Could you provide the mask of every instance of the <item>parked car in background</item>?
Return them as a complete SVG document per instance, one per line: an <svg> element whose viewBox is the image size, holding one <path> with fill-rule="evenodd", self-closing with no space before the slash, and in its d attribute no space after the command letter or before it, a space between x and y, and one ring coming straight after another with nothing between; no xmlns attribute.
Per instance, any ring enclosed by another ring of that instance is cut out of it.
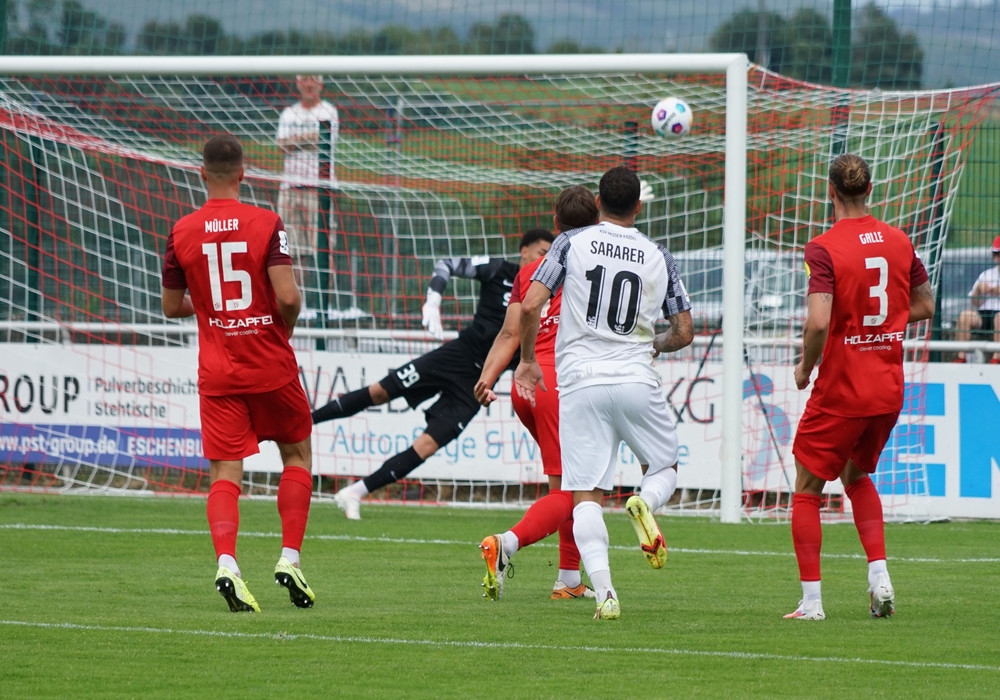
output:
<svg viewBox="0 0 1000 700"><path fill-rule="evenodd" d="M745 324L748 332L772 333L776 331L800 329L805 320L807 282L802 251L747 250L745 254L743 295ZM717 248L697 251L683 251L674 254L681 277L686 286L692 302L692 316L696 333L711 333L721 329L723 310L723 250Z"/></svg>

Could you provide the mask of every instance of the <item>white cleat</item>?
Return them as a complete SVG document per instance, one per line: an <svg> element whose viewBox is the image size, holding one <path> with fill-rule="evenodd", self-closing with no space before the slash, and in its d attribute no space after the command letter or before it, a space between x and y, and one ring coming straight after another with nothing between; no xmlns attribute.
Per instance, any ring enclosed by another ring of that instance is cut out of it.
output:
<svg viewBox="0 0 1000 700"><path fill-rule="evenodd" d="M348 520L360 520L360 498L355 495L348 487L344 487L334 495L334 500L339 509L343 511Z"/></svg>
<svg viewBox="0 0 1000 700"><path fill-rule="evenodd" d="M794 612L784 615L784 619L817 620L825 620L825 615L823 609L821 600L814 600L808 601L802 600Z"/></svg>
<svg viewBox="0 0 1000 700"><path fill-rule="evenodd" d="M878 574L874 585L869 588L870 600L870 613L873 618L880 618L892 616L895 612L894 603L894 590L887 574Z"/></svg>

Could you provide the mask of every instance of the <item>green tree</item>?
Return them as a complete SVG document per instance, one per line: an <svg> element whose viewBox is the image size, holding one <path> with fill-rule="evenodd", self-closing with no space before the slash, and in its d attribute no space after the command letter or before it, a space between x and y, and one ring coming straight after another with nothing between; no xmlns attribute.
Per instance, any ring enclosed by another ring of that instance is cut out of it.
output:
<svg viewBox="0 0 1000 700"><path fill-rule="evenodd" d="M811 8L801 8L792 15L785 27L785 43L788 48L787 58L783 66L783 72L792 77L817 84L830 84L832 80L832 51L833 39L832 30L826 16Z"/></svg>
<svg viewBox="0 0 1000 700"><path fill-rule="evenodd" d="M150 54L162 54L175 55L183 52L187 46L187 37L182 25L177 21L161 22L154 20L147 20L138 34L137 43L140 52Z"/></svg>
<svg viewBox="0 0 1000 700"><path fill-rule="evenodd" d="M851 84L861 87L902 90L920 88L922 78L923 52L914 33L900 34L895 22L870 1L858 14L852 51Z"/></svg>
<svg viewBox="0 0 1000 700"><path fill-rule="evenodd" d="M777 72L782 72L787 59L786 32L786 23L783 17L775 12L760 12L744 8L718 27L709 38L709 45L713 51L746 53L751 61Z"/></svg>
<svg viewBox="0 0 1000 700"><path fill-rule="evenodd" d="M462 43L459 37L451 27L447 26L443 26L435 29L423 29L420 33L422 47L427 49L418 52L424 54L445 54L449 55L462 53Z"/></svg>
<svg viewBox="0 0 1000 700"><path fill-rule="evenodd" d="M488 54L493 53L495 27L491 24L486 22L477 22L472 25L469 30L468 47L468 52L474 54Z"/></svg>
<svg viewBox="0 0 1000 700"><path fill-rule="evenodd" d="M494 32L494 44L495 50L491 53L502 54L535 54L535 32L531 25L523 16L516 14L504 14L497 21Z"/></svg>
<svg viewBox="0 0 1000 700"><path fill-rule="evenodd" d="M374 34L371 52L376 55L393 55L418 53L412 49L419 43L417 33L404 25L388 25L383 27Z"/></svg>
<svg viewBox="0 0 1000 700"><path fill-rule="evenodd" d="M77 0L65 0L62 5L61 24L59 31L59 41L63 53L70 55L101 55L121 53L126 39L126 31L121 23L109 23L106 18L86 8Z"/></svg>
<svg viewBox="0 0 1000 700"><path fill-rule="evenodd" d="M552 54L578 54L583 52L580 46L574 39L564 38L554 41L548 48L548 52Z"/></svg>
<svg viewBox="0 0 1000 700"><path fill-rule="evenodd" d="M472 25L469 32L468 51L475 54L535 54L535 32L531 25L523 16L516 14L504 14L497 20L496 25L484 22L479 22Z"/></svg>
<svg viewBox="0 0 1000 700"><path fill-rule="evenodd" d="M746 53L751 59L778 73L810 82L829 84L832 80L832 30L826 17L814 9L802 7L787 21L776 13L744 9L719 26L710 36L709 45L713 51ZM877 87L885 89L919 89L922 77L923 53L913 33L901 34L894 21L870 1L856 16L851 51L851 84L860 87ZM762 30L766 28L765 41L761 40ZM765 55L757 56L764 49Z"/></svg>
<svg viewBox="0 0 1000 700"><path fill-rule="evenodd" d="M220 21L213 17L197 14L188 16L185 21L185 31L187 35L190 53L197 55L210 55L218 53L224 36L224 32Z"/></svg>

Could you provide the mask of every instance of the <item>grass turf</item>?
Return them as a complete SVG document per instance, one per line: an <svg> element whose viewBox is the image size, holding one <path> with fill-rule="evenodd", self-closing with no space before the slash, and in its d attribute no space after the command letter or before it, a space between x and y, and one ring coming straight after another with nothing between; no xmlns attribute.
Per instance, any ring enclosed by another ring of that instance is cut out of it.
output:
<svg viewBox="0 0 1000 700"><path fill-rule="evenodd" d="M659 518L672 554L662 571L646 566L624 512L608 512L612 572L622 605L622 620L593 622L593 601L552 601L547 597L559 566L554 537L520 552L500 603L481 598L482 565L477 544L485 534L507 530L521 512L427 507L364 506L360 522L347 522L332 503L314 504L303 552L303 569L319 600L309 611L293 607L271 573L280 551L280 527L274 501L243 500L238 556L244 577L262 607L262 614L232 614L213 586L215 563L201 499L45 496L0 493L0 658L0 684L6 697L262 697L266 696L583 698L634 695L645 697L994 697L1000 678L999 645L994 614L1000 523L983 521L888 525L887 538L898 613L890 620L871 620L867 614L866 566L853 525L825 525L823 572L825 622L782 620L798 601L800 590L787 524L725 525L701 518Z"/></svg>

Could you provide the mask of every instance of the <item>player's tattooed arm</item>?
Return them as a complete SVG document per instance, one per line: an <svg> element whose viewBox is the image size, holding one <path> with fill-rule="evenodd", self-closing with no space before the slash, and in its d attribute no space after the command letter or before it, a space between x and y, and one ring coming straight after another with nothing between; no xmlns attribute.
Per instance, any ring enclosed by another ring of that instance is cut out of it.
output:
<svg viewBox="0 0 1000 700"><path fill-rule="evenodd" d="M693 341L693 323L690 310L686 310L668 318L669 328L665 331L656 335L653 341L654 357L663 353L674 352L688 346Z"/></svg>

